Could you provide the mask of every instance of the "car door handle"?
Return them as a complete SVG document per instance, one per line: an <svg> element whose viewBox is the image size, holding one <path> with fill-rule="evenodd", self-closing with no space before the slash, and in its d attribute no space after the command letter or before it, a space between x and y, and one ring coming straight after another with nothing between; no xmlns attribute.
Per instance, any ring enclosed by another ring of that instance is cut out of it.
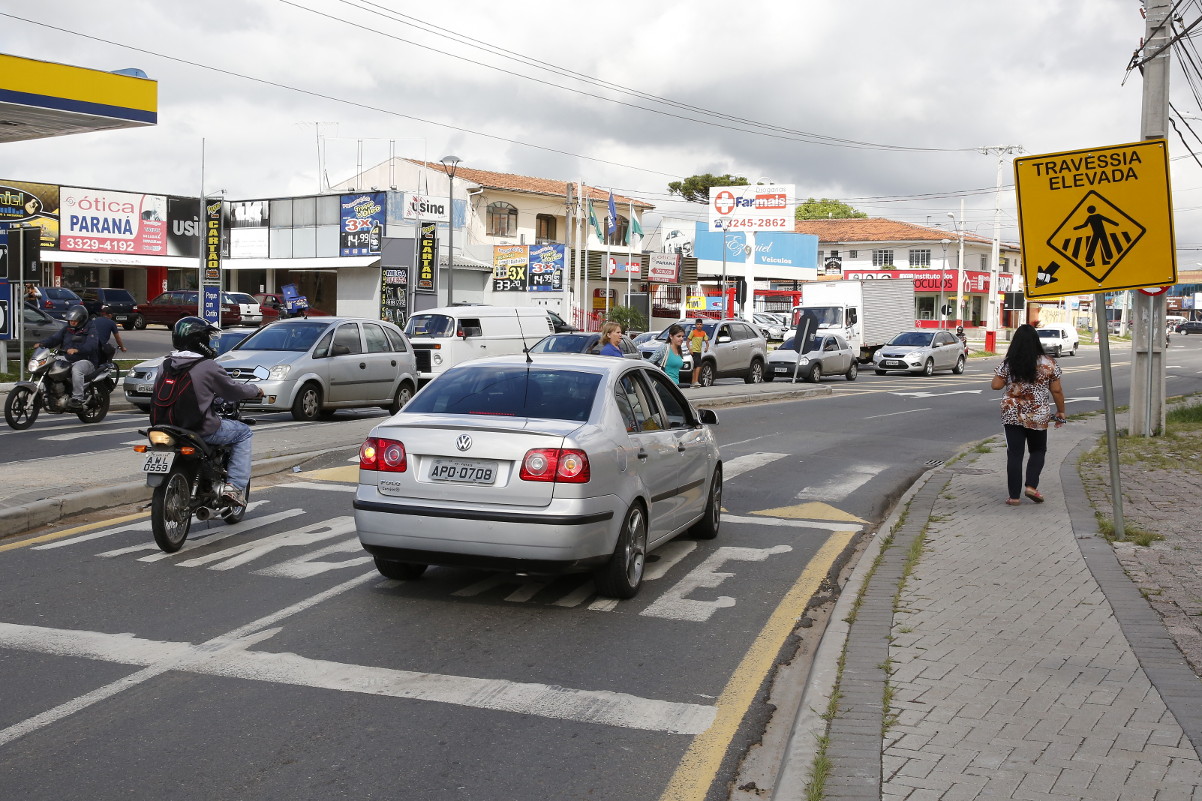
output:
<svg viewBox="0 0 1202 801"><path fill-rule="evenodd" d="M644 448L640 448L637 453L637 457L640 461L644 461L648 459L648 454Z"/></svg>

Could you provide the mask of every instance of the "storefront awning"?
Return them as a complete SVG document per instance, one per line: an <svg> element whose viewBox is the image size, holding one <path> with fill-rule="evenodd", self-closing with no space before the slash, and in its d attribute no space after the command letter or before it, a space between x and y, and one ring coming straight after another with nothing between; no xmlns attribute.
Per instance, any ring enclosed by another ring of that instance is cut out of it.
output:
<svg viewBox="0 0 1202 801"><path fill-rule="evenodd" d="M221 262L224 270L263 270L267 269L288 270L334 270L360 267L371 267L379 264L380 256L367 256L312 258L268 259L249 258L245 259L232 259Z"/></svg>
<svg viewBox="0 0 1202 801"><path fill-rule="evenodd" d="M200 268L199 258L107 253L93 253L53 250L42 250L39 257L42 262L54 262L72 264L178 268Z"/></svg>

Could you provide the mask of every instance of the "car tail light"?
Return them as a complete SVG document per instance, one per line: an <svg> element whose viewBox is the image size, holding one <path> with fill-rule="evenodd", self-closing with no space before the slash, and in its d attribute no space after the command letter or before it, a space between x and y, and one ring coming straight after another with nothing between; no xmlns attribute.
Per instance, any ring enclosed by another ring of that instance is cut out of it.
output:
<svg viewBox="0 0 1202 801"><path fill-rule="evenodd" d="M404 446L401 442L384 438L374 438L368 437L360 448L359 461L360 469L384 472L407 472L407 454Z"/></svg>
<svg viewBox="0 0 1202 801"><path fill-rule="evenodd" d="M524 456L519 474L520 479L528 481L571 483L587 483L590 479L590 470L588 458L584 450L548 448L546 449L531 449Z"/></svg>

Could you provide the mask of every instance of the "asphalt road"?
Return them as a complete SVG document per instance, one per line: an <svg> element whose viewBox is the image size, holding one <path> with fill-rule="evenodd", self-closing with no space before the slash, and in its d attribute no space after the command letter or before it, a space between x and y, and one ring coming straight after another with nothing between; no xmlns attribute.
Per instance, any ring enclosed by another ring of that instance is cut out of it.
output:
<svg viewBox="0 0 1202 801"><path fill-rule="evenodd" d="M0 779L6 797L29 799L92 798L243 799L247 798L600 799L723 798L740 755L756 740L770 712L760 691L818 581L857 529L877 527L894 500L931 461L946 460L966 443L1000 433L996 393L987 388L993 361L974 360L965 376L862 376L856 383L832 379L833 397L722 409L718 431L727 472L722 532L712 543L681 539L659 550L642 594L620 604L598 598L584 575L549 579L438 568L413 583L383 580L357 545L349 514L354 469L340 455L253 493L254 508L241 525L198 524L184 551L169 556L156 551L142 511L128 508L65 524L31 542L0 543ZM1096 349L1061 360L1070 414L1101 407ZM1168 395L1202 391L1202 338L1175 338L1169 364ZM72 447L117 448L129 433L113 431ZM1120 404L1126 403L1126 351L1113 366ZM0 432L0 461L10 458L13 432Z"/></svg>

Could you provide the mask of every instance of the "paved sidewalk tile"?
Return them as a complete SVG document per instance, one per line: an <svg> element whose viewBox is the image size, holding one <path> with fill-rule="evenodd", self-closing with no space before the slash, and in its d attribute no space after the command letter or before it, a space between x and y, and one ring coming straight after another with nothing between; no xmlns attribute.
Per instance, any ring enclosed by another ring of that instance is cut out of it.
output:
<svg viewBox="0 0 1202 801"><path fill-rule="evenodd" d="M1049 502L1006 507L1003 448L950 466L944 472L952 479L934 504L923 554L898 602L890 650L894 721L883 743L881 799L1083 799L1105 801L1124 799L1202 799L1202 762L1142 669L1075 541L1062 498L1058 467L1076 441L1051 435L1049 459L1040 485Z"/></svg>

